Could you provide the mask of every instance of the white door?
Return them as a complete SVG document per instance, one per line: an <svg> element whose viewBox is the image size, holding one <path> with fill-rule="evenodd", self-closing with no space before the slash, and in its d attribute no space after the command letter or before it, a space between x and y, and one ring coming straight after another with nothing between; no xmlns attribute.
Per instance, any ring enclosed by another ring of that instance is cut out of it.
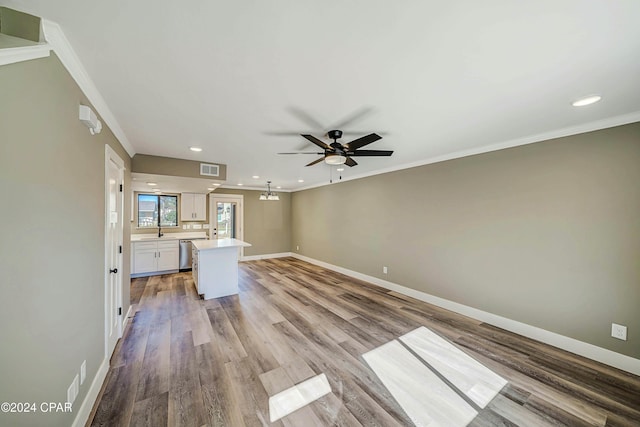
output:
<svg viewBox="0 0 640 427"><path fill-rule="evenodd" d="M106 144L105 179L105 317L105 356L110 359L118 339L122 336L122 288L123 284L122 275L123 215L123 198L124 164L122 159Z"/></svg>
<svg viewBox="0 0 640 427"><path fill-rule="evenodd" d="M210 196L211 201L210 210L210 229L211 239L215 239L234 238L239 240L243 240L243 195L229 195L219 194Z"/></svg>

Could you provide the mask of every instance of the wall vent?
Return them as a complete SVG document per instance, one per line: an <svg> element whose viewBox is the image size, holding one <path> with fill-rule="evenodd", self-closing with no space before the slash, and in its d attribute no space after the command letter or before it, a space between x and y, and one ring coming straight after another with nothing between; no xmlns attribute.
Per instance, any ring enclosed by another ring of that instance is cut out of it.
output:
<svg viewBox="0 0 640 427"><path fill-rule="evenodd" d="M213 164L202 164L201 162L200 167L200 175L207 176L218 177L219 175L219 165Z"/></svg>

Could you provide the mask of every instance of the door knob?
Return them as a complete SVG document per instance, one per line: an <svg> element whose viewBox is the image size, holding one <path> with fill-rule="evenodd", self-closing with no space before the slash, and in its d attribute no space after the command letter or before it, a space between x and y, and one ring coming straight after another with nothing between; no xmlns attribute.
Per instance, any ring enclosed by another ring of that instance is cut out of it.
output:
<svg viewBox="0 0 640 427"><path fill-rule="evenodd" d="M117 273L118 271L118 269L116 268L112 269L110 269L109 272L112 273Z"/></svg>

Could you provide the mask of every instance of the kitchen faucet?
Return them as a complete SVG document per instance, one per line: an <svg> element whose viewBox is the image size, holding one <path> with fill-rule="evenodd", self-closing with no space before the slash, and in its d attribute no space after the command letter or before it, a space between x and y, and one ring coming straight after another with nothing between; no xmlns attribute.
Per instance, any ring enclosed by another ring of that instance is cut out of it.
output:
<svg viewBox="0 0 640 427"><path fill-rule="evenodd" d="M158 229L158 238L160 238L165 234L161 232L161 227L159 224Z"/></svg>

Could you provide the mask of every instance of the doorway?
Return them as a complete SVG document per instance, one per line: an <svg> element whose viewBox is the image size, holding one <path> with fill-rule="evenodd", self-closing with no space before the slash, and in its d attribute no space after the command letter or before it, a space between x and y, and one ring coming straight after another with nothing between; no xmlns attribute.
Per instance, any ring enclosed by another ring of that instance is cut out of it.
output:
<svg viewBox="0 0 640 427"><path fill-rule="evenodd" d="M106 144L105 153L105 356L109 360L118 340L122 335L122 304L123 274L122 270L123 260L122 250L123 240L123 208L124 162L110 146Z"/></svg>
<svg viewBox="0 0 640 427"><path fill-rule="evenodd" d="M234 238L239 240L243 240L243 195L221 194L217 194L211 193L210 198L210 238L215 239ZM242 248L239 256L243 256Z"/></svg>

